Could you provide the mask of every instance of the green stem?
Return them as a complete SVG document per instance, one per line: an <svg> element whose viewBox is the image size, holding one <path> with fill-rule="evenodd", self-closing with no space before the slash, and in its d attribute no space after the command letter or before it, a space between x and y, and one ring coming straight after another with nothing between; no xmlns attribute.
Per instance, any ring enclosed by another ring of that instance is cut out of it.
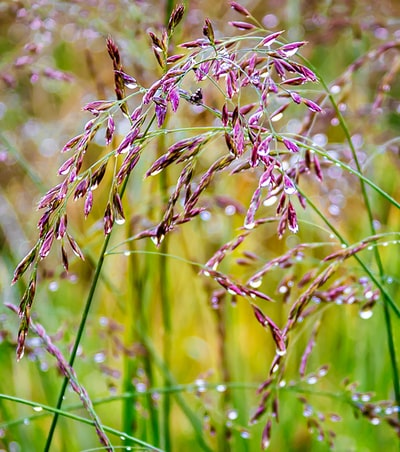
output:
<svg viewBox="0 0 400 452"><path fill-rule="evenodd" d="M215 312L216 316L216 321L218 346L219 365L223 383L227 388L227 385L231 379L229 365L227 345L228 344L226 328L227 301L225 299ZM219 445L219 450L227 452L231 449L227 439L231 432L229 430L228 426L223 422L220 429L218 441ZM229 403L231 402L231 395L229 390L227 389L221 396L220 404L222 412L226 412L229 407Z"/></svg>
<svg viewBox="0 0 400 452"><path fill-rule="evenodd" d="M163 357L165 365L169 368L171 367L172 335L171 320L170 310L171 308L171 303L169 286L168 271L169 266L166 255L168 252L168 244L165 239L161 248L162 253L159 257L160 281L160 300L162 312L164 332L163 341ZM163 446L166 450L171 450L170 416L171 408L171 398L168 390L163 397L163 437L164 441ZM164 383L165 387L170 387L170 380L165 376Z"/></svg>
<svg viewBox="0 0 400 452"><path fill-rule="evenodd" d="M111 235L111 233L105 237L103 246L97 264L94 276L86 302L77 333L69 361L69 365L73 367L82 336L85 328L89 312L93 301L94 295L104 261L105 255ZM47 438L44 452L49 452L52 441L59 416L58 411L55 411L49 432ZM56 409L60 410L62 405L67 386L68 386L69 379L65 377L57 401Z"/></svg>
<svg viewBox="0 0 400 452"><path fill-rule="evenodd" d="M394 342L392 323L389 306L391 299L386 293L382 293L384 310L384 314L386 329L389 352L391 362L393 378L393 384L397 405L400 406L400 384L396 353ZM329 99L335 110L338 119L344 132L347 141L351 150L352 156L355 162L357 170L361 174L362 170L349 130L345 122L342 114L335 100L330 92L328 87L323 79L321 79L322 84L328 93ZM365 206L367 211L371 234L375 236L376 232L371 205L366 189L364 180L360 178L360 184ZM378 267L379 275L381 284L384 284L385 276L384 269L378 247L374 247L374 255L376 263ZM398 412L398 418L400 421L400 412Z"/></svg>
<svg viewBox="0 0 400 452"><path fill-rule="evenodd" d="M392 325L389 313L389 306L400 318L400 310L395 303L389 292L388 292L383 284L382 279L377 278L357 254L352 255L357 261L364 271L379 289L383 298L384 313L387 333L389 352L392 370L394 391L397 405L400 406L400 378L397 365L395 346L394 342ZM348 243L340 233L330 222L309 198L302 192L300 193L306 197L308 204L324 222L333 233L340 241L344 245L348 246Z"/></svg>
<svg viewBox="0 0 400 452"><path fill-rule="evenodd" d="M150 353L154 363L157 366L164 376L167 385L162 388L163 394L174 392L177 405L179 406L194 429L196 444L203 450L207 452L212 452L212 450L204 440L204 434L202 422L198 418L196 414L189 407L180 393L180 391L176 392L174 390L175 387L180 387L176 383L169 367L167 367L161 358L157 355L154 347L149 338L146 342L146 348Z"/></svg>
<svg viewBox="0 0 400 452"><path fill-rule="evenodd" d="M136 416L136 401L135 397L136 391L135 385L133 384L132 377L136 373L137 365L137 359L128 354L124 354L124 370L123 391L132 393L132 398L129 400L125 400L123 404L123 427L125 432L129 433L129 434L135 430L137 421ZM127 298L132 300L132 303L126 303L125 312L126 316L124 342L127 346L134 343L136 331L135 328L135 313L137 306L135 293L138 289L133 278L129 278L130 283L127 286ZM128 260L127 275L135 275L136 263L135 254L132 252ZM129 250L133 251L133 242L129 242ZM130 227L129 222L127 222L128 236ZM126 212L129 216L130 212Z"/></svg>
<svg viewBox="0 0 400 452"><path fill-rule="evenodd" d="M341 161L331 156L326 154L326 151L313 145L309 142L305 143L294 139L293 141L299 146L313 151L319 155L324 158L347 171L355 176L360 180L362 180L365 184L370 186L373 190L380 194L386 200L390 203L396 208L400 209L400 203L368 178L358 171Z"/></svg>

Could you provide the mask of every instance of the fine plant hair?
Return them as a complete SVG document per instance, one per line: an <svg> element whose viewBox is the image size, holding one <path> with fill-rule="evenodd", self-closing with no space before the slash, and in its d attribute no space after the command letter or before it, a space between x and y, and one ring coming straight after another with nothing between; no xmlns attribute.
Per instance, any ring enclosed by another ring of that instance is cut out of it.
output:
<svg viewBox="0 0 400 452"><path fill-rule="evenodd" d="M83 130L69 140L60 151L67 156L58 171L60 182L45 193L39 202L38 240L15 269L12 284L26 277L26 285L17 311L20 319L17 343L17 360L22 359L30 331L40 337L48 353L55 357L65 379L58 398L57 411L61 408L68 383L78 393L95 426L100 441L107 450L113 450L87 392L78 382L73 367L90 312L105 258L116 250L129 257L133 242L152 240L156 252L167 254L169 237L206 216L211 205L217 204L241 217L241 225L228 231L229 237L205 262L194 262L199 278L208 289L210 309L215 312L221 344L221 361L224 362L224 312L234 303L247 303L254 316L254 328L263 328L274 344L274 358L265 367L265 378L258 387L259 404L249 416L249 424L262 423L261 448L268 449L275 424L279 422L281 391L287 390L299 400L307 427L319 439L334 447L335 433L330 423L341 421L341 415L334 413L320 414L313 410L309 385L317 385L330 371L329 362L310 369L309 361L323 326L321 315L333 305L358 306L360 318L368 319L375 309L383 309L393 381L393 400L374 401L371 394L360 391L352 380L344 380L341 389L343 399L356 413L376 423L385 421L399 435L400 386L392 323L400 314L387 283L380 247L399 244L399 232L376 230L371 193L398 210L400 203L366 175L332 87L342 87L351 75L373 58L399 46L398 42L389 43L355 62L344 75L329 86L300 52L307 43L303 41L286 41L285 31L269 32L241 4L231 1L230 5L242 19L230 23L236 35L222 38L209 19L205 19L201 37L178 44L174 43L174 33L186 13L182 4L174 8L162 33L148 32L151 48L162 74L148 86L125 71L117 41L108 36L106 46L113 67L115 99L92 100L83 107L91 116ZM104 239L95 267L89 292L69 359L64 357L41 326L31 321L40 267L51 252L59 252L62 268L68 273L73 256L85 261L85 245L75 239L69 211L74 203L81 203L81 213L86 219L101 207ZM340 168L342 177L357 181L370 229L370 233L351 243L313 197L326 185L325 172L333 167ZM124 196L134 178L144 179L144 184L160 183L158 197L145 216L128 217ZM320 145L312 139L314 129L323 130L330 115L335 117L347 142L348 153L329 152L328 144ZM282 244L279 256L266 259L246 245L252 240L257 241L274 228L274 239ZM234 181L247 177L249 191L245 207L228 192L215 194L220 180ZM322 225L330 239L324 242L303 238L302 229L310 223ZM110 239L115 229L127 222L132 225L132 235L120 245L110 248ZM50 449L58 418L56 410L46 444L46 451ZM108 192L106 204L97 206L96 194L101 190ZM270 306L282 303L282 316L275 318ZM267 283L271 273L283 275L278 285ZM292 247L282 246L288 235L299 237ZM119 122L130 125L122 138L117 134ZM306 333L306 346L300 350L295 338ZM297 366L297 379L288 381L288 368ZM372 251L377 270L372 270L365 253ZM202 115L201 124L191 128L191 116ZM168 332L170 325L167 312L163 312L163 328ZM382 103L384 93L381 89L375 102L376 109ZM290 120L301 116L297 128L291 128ZM92 148L95 140L102 143L101 152ZM225 368L224 383L229 386L230 374ZM229 438L229 425L222 434ZM167 350L164 357L167 365L170 358ZM195 239L207 242L207 236ZM164 411L169 414L168 399Z"/></svg>

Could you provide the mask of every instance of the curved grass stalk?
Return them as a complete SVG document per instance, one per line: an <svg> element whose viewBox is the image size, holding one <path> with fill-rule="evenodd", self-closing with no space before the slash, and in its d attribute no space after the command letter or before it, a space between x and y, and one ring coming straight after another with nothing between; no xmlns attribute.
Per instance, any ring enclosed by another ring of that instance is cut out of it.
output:
<svg viewBox="0 0 400 452"><path fill-rule="evenodd" d="M67 411L56 408L51 407L47 405L12 396L4 394L0 394L0 399L7 400L17 403L33 407L35 409L39 409L58 416L62 416L85 424L93 426L95 425L94 421L71 413ZM112 434L121 438L128 439L133 442L140 445L145 447L153 451L163 452L162 449L157 448L146 442L110 427L103 425L102 426L105 432ZM10 426L12 424L8 423L6 424L2 424L2 427ZM38 416L44 415L41 412ZM26 417L23 419L27 419Z"/></svg>
<svg viewBox="0 0 400 452"><path fill-rule="evenodd" d="M393 302L392 298L386 292L381 294L383 295L383 303L384 315L386 327L389 352L392 366L393 382L396 401L400 407L400 385L398 368L393 333L393 329L389 307L392 306ZM329 93L328 97L335 110L337 116L351 150L352 156L356 164L357 169L360 174L363 172L347 126L345 122L342 114L337 104L324 80L321 77L321 82L325 89ZM376 234L376 229L374 224L372 210L368 195L366 189L364 180L360 177L360 185L365 206L367 211L370 228L372 235ZM384 270L378 247L374 247L374 254L376 263L378 267L380 282L383 283L385 277ZM400 203L395 203L396 207L400 209ZM400 421L400 411L398 414L398 418Z"/></svg>
<svg viewBox="0 0 400 452"><path fill-rule="evenodd" d="M369 186L375 191L381 195L386 200L400 210L400 203L377 185L372 181L357 170L351 167L345 163L337 159L326 153L326 151L309 143L305 144L302 142L294 139L293 141L300 147L306 148L311 150L327 160L344 169L348 172L352 174ZM375 233L372 234L375 235Z"/></svg>
<svg viewBox="0 0 400 452"><path fill-rule="evenodd" d="M363 269L363 270L379 289L383 297L384 314L387 332L388 347L392 371L394 392L397 405L400 406L400 377L397 365L396 353L392 326L389 311L389 307L396 313L397 317L400 317L400 310L395 303L392 297L383 284L382 275L378 279L374 274L357 254L352 255ZM332 232L340 241L344 245L348 246L348 243L340 233L323 214L311 200L311 199L302 192L301 193L307 200L307 202L315 212L324 222Z"/></svg>

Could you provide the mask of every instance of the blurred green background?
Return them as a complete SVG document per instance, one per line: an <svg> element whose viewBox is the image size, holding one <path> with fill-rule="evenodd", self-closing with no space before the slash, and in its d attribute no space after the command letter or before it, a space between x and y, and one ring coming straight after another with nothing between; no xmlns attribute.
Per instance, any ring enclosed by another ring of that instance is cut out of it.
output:
<svg viewBox="0 0 400 452"><path fill-rule="evenodd" d="M260 401L255 389L266 379L276 346L257 322L247 301L226 302L220 312L210 308L210 294L216 287L199 273L196 263L204 264L222 244L231 239L243 223L240 207L230 216L224 208L235 202L245 210L257 183L247 174L236 179L225 177L215 182L208 194L209 214L183 227L168 240L168 257L161 256L150 240L133 243L130 258L120 254L127 247L119 246L107 257L75 367L80 382L86 387L102 423L163 448L166 434L163 419L164 390L171 391L171 450L211 450L258 451L264 422L249 426L249 419ZM81 108L92 100L114 98L113 74L105 43L108 34L118 43L125 70L147 87L161 74L150 48L147 30L159 31L166 21L172 4L153 1L0 1L0 288L3 302L18 304L22 286L9 287L14 268L36 240L37 200L58 181L57 170L66 157L58 152L69 139L79 133L91 116ZM309 41L302 53L332 87L340 79L340 91L336 96L367 176L395 199L399 199L399 140L400 111L399 92L400 44L376 57L370 52L394 41L400 42L400 4L389 0L377 3L368 1L268 1L241 2L270 31L286 30L287 40ZM396 451L399 445L394 430L384 422L374 426L368 418L356 417L343 395L343 379L359 383L358 391L375 393L375 400L394 399L382 305L379 301L370 320L360 319L358 306L329 305L307 320L294 336L285 377L296 384L279 390L280 423L274 422L270 449L274 451L326 451L330 447L307 430L307 414L297 396L305 396L316 414L324 413L326 429L336 432L334 451ZM85 222L79 202L68 211L74 235L88 257L85 262L72 262L70 273L65 276L55 249L41 267L33 319L42 324L65 356L69 356L102 242L102 217L108 190L98 189L92 214ZM0 304L0 393L55 407L62 379L54 359L46 353L39 339L30 334L25 358L17 363L15 353L18 317ZM275 223L255 232L245 245L265 262L278 256L300 242L330 242L334 244L306 251L305 259L290 269L273 269L261 288L283 302L283 295L275 291L283 277L299 278L338 246L311 210L300 214L300 233L277 240ZM307 194L352 244L371 234L357 179L339 168L325 164L323 185L310 181ZM45 412L37 413L29 406L8 400L0 400L0 449L8 451L43 451L52 416ZM157 209L163 201L157 193L158 180L143 181L143 175L158 151L151 148L129 183L124 205L128 221L113 233L111 248L133 234L143 218L157 219ZM185 17L174 38L176 43L201 37L204 18L208 16L220 37L241 33L228 25L229 20L243 20L225 2L187 1ZM93 427L60 417L52 451L91 451L100 446ZM349 153L343 132L337 125L331 108L326 104L326 115L315 125L313 139L342 159ZM315 385L299 383L298 364L317 318L321 322L317 342L307 365L313 371L328 363L330 372ZM368 189L378 232L399 232L399 211ZM380 250L390 293L396 301L399 293L398 243L391 243ZM224 264L224 270L245 281L255 268L237 265L235 259L243 256L241 247ZM263 308L281 327L289 307L281 302ZM77 395L68 390L63 407L85 416ZM355 261L348 260L336 277L363 276ZM126 440L110 435L114 446L129 449ZM316 100L324 90L315 84L307 95ZM364 260L375 274L372 253L363 251ZM350 75L345 73L353 62L364 57L359 68ZM101 142L92 145L93 159L103 150ZM393 319L395 343L399 344L398 319ZM295 111L288 131L303 119ZM194 126L208 120L198 114L189 125ZM116 131L121 138L127 130L122 120ZM170 319L170 331L165 333L163 315ZM331 413L341 414L341 422L328 420Z"/></svg>

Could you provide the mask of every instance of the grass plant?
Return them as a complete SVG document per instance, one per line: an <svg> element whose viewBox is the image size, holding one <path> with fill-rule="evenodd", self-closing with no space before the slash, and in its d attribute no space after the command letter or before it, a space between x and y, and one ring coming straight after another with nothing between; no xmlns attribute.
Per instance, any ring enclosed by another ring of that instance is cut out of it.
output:
<svg viewBox="0 0 400 452"><path fill-rule="evenodd" d="M5 213L1 225L3 300L0 352L2 364L0 442L1 450L187 450L214 451L281 450L300 451L397 449L400 432L400 383L398 365L399 322L397 249L400 244L398 170L398 82L400 34L389 21L371 28L379 42L362 41L354 58L347 57L355 41L347 41L336 72L320 53L338 50L332 42L324 45L293 38L295 26L286 32L275 24L273 13L259 18L257 10L230 0L226 21L205 17L193 28L195 6L166 2L159 18L151 23L150 1L127 8L126 19L139 23L136 52L129 36L117 33L125 2L105 2L109 11L117 11L114 21L98 21L109 60L106 71L89 48L83 55L97 96L85 97L85 121L80 128L70 105L59 154L52 154L48 172L11 137L15 119L6 115L6 131L0 137L7 168L1 194ZM13 70L27 70L30 79L21 81L7 70L7 58L1 68L2 81L19 95L42 81L42 87L73 83L71 74L59 67L41 67L42 34L13 59ZM55 39L54 60L69 57L46 16L50 2L37 2L35 11L0 3L7 14L34 29L35 21ZM37 205L40 216L15 202L25 191L19 176L42 194ZM334 8L322 12L316 7L314 18L330 18L334 37ZM289 23L300 5L287 1ZM83 17L96 17L96 11L88 6ZM71 22L63 26L64 36L71 36ZM60 2L59 9L71 12L67 2ZM53 22L65 20L54 12ZM369 29L359 32L370 39ZM36 127L31 119L25 130ZM9 35L19 34L11 25Z"/></svg>

